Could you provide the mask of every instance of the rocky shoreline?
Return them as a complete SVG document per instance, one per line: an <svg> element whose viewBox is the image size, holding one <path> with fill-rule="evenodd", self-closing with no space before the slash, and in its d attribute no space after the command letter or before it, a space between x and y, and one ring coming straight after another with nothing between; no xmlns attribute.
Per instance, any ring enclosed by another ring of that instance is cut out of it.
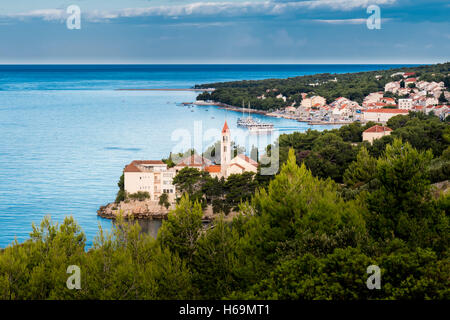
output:
<svg viewBox="0 0 450 320"><path fill-rule="evenodd" d="M118 203L113 202L99 208L97 215L103 218L112 219L116 219L120 215L126 218L143 219L167 219L168 214L171 210L175 209L175 205L171 205L168 209L159 205L158 201L146 200L141 201L137 200L128 200ZM213 220L214 216L211 207L207 207L201 220L208 221Z"/></svg>

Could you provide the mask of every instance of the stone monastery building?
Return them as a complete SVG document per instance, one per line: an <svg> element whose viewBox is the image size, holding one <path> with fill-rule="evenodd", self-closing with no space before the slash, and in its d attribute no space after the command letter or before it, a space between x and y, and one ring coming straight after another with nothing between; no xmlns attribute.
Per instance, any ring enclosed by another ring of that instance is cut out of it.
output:
<svg viewBox="0 0 450 320"><path fill-rule="evenodd" d="M207 172L213 177L226 178L232 174L241 174L245 172L252 172L256 173L258 168L258 163L244 154L240 154L231 159L232 151L231 147L230 130L225 120L221 135L221 160L220 164L214 164L211 160L195 154L181 160L174 167L170 168L165 163L160 160L134 160L124 168L124 176L125 190L129 195L140 191L149 193L151 200L157 201L162 193L167 193L169 196L169 201L174 201L176 197L176 189L172 182L173 179L180 170L186 167L196 168Z"/></svg>

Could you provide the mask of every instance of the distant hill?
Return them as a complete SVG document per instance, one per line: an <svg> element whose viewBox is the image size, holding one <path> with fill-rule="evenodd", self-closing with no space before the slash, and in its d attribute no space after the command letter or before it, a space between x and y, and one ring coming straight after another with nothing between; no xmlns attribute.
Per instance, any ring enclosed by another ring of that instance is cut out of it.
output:
<svg viewBox="0 0 450 320"><path fill-rule="evenodd" d="M273 79L224 82L196 85L195 89L217 88L213 93L204 92L198 96L198 100L212 100L232 105L240 106L244 100L246 106L250 101L252 108L264 110L271 110L282 108L295 102L300 103L302 92L311 95L319 95L325 97L329 103L341 96L361 103L365 96L372 92L383 91L386 83L403 78L401 75L391 76L396 73L416 73L410 77L418 77L422 80L439 82L444 81L446 88L450 87L450 61L446 63L412 67L397 68L386 70L339 74L322 73L322 74L300 76L284 79ZM287 98L285 102L280 95Z"/></svg>

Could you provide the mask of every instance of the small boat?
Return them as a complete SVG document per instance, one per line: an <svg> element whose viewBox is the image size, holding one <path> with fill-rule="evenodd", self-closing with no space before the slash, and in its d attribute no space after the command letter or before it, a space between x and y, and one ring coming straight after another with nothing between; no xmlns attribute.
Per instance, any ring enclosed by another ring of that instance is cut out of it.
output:
<svg viewBox="0 0 450 320"><path fill-rule="evenodd" d="M212 115L211 119L215 119L214 115L213 117Z"/></svg>

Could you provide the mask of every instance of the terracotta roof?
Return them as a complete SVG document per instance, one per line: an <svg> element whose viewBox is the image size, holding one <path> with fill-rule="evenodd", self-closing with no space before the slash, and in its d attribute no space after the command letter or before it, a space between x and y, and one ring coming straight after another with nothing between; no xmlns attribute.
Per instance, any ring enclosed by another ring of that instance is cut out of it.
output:
<svg viewBox="0 0 450 320"><path fill-rule="evenodd" d="M415 78L409 78L403 81L407 82L416 82L417 79Z"/></svg>
<svg viewBox="0 0 450 320"><path fill-rule="evenodd" d="M124 170L124 172L140 172L142 171L138 168L132 163L132 164L127 165Z"/></svg>
<svg viewBox="0 0 450 320"><path fill-rule="evenodd" d="M258 166L258 163L244 154L239 154L238 157L242 158L242 159L251 164L255 166Z"/></svg>
<svg viewBox="0 0 450 320"><path fill-rule="evenodd" d="M152 164L157 165L155 164L164 165L164 162L160 160L135 160L131 163L144 165L148 164Z"/></svg>
<svg viewBox="0 0 450 320"><path fill-rule="evenodd" d="M364 131L366 133L382 132L393 131L393 130L388 127L378 125L374 125L376 126L373 126Z"/></svg>
<svg viewBox="0 0 450 320"><path fill-rule="evenodd" d="M163 161L159 160L135 160L125 167L124 172L141 172L143 171L136 166L138 165L165 165Z"/></svg>
<svg viewBox="0 0 450 320"><path fill-rule="evenodd" d="M363 112L383 113L393 113L404 114L408 114L408 110L396 109L371 109L369 110L363 110Z"/></svg>
<svg viewBox="0 0 450 320"><path fill-rule="evenodd" d="M228 131L229 131L228 124L227 126L227 121L225 121L224 126L222 130L222 133L224 133Z"/></svg>
<svg viewBox="0 0 450 320"><path fill-rule="evenodd" d="M210 173L217 173L221 171L221 166L219 165L212 165L207 167L206 166L205 171L206 171Z"/></svg>

